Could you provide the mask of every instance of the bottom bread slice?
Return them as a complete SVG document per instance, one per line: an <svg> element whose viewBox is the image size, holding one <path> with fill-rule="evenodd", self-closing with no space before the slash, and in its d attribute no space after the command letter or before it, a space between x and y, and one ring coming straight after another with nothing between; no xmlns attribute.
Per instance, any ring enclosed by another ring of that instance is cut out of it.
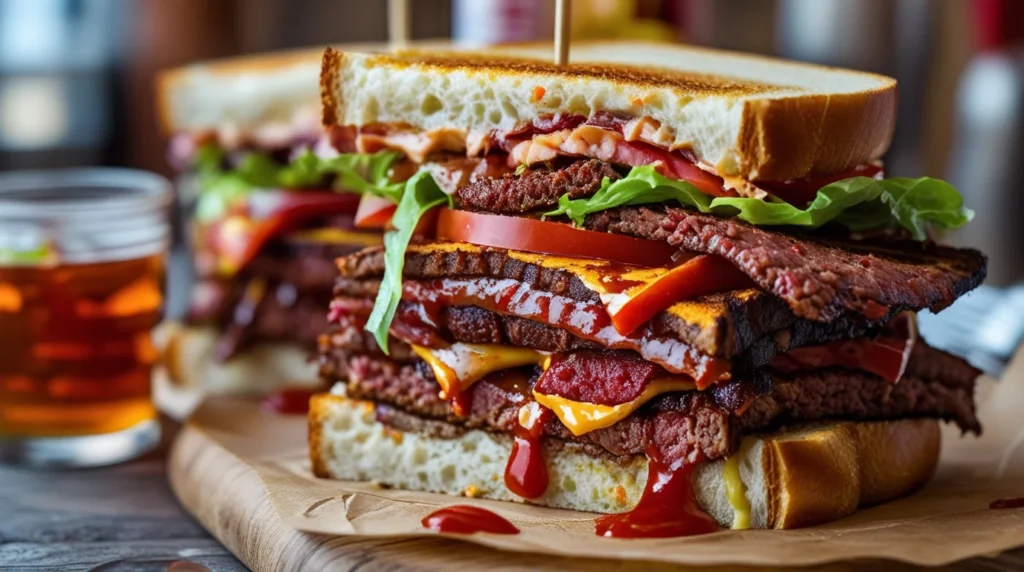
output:
<svg viewBox="0 0 1024 572"><path fill-rule="evenodd" d="M169 322L161 325L157 335L160 352L160 362L166 369L172 382L182 387L197 387L209 394L264 395L282 387L298 387L317 388L322 386L315 364L310 361L310 350L294 343L268 341L255 344L223 363L214 358L214 351L219 334L215 328L208 326L191 326Z"/></svg>
<svg viewBox="0 0 1024 572"><path fill-rule="evenodd" d="M927 482L937 466L940 440L938 423L930 418L879 422L841 422L816 425L745 438L738 452L728 459L704 463L694 472L694 490L699 505L726 528L746 522L753 528L792 528L827 522L852 514L858 507L902 497ZM310 454L314 473L320 477L347 480L371 481L401 489L524 502L597 513L617 513L631 509L639 500L647 480L647 460L645 456L619 457L590 454L577 444L548 439L543 443L550 485L542 497L527 500L512 494L505 486L503 475L513 445L511 436L478 430L451 430L445 437L398 431L377 421L374 403L321 393L313 398L310 414Z"/></svg>

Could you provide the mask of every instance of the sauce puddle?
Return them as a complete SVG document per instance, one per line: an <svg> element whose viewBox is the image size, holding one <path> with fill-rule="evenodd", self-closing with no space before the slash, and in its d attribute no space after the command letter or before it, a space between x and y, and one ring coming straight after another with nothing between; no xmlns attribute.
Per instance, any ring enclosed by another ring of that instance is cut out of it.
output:
<svg viewBox="0 0 1024 572"><path fill-rule="evenodd" d="M639 503L629 512L604 516L595 521L596 535L617 538L654 538L690 536L715 532L720 529L716 521L700 509L697 504L692 486L692 475L697 463L669 465L653 451L648 454L648 480Z"/></svg>
<svg viewBox="0 0 1024 572"><path fill-rule="evenodd" d="M423 527L437 532L459 534L471 534L479 532L484 532L496 534L519 534L519 529L506 519L486 509L465 505L454 505L440 509L429 514L420 521Z"/></svg>
<svg viewBox="0 0 1024 572"><path fill-rule="evenodd" d="M1017 498L1010 498L998 499L990 503L989 509L1003 509L1024 508L1024 497Z"/></svg>
<svg viewBox="0 0 1024 572"><path fill-rule="evenodd" d="M288 415L304 415L309 413L310 400L316 391L308 389L298 388L283 388L273 391L263 402L264 409L276 413Z"/></svg>

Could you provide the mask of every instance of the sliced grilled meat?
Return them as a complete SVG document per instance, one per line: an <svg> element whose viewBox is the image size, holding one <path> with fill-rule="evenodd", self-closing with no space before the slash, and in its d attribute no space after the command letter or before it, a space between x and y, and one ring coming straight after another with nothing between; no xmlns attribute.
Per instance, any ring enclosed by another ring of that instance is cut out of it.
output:
<svg viewBox="0 0 1024 572"><path fill-rule="evenodd" d="M902 310L942 309L983 281L986 273L986 257L978 251L907 241L885 243L877 241L835 240L807 234L791 234L750 225L734 219L725 219L680 208L649 207L625 207L588 216L585 225L588 229L611 232L664 241L685 250L719 255L731 261L761 287L786 301L796 316L815 321L830 321L852 311L878 319Z"/></svg>
<svg viewBox="0 0 1024 572"><path fill-rule="evenodd" d="M541 208L554 208L562 195L568 194L571 198L576 199L592 195L600 188L604 177L613 181L622 177L610 164L596 160L581 160L557 170L529 170L519 175L507 174L499 178L482 178L456 191L455 198L457 206L464 210L503 214L517 214L529 212Z"/></svg>

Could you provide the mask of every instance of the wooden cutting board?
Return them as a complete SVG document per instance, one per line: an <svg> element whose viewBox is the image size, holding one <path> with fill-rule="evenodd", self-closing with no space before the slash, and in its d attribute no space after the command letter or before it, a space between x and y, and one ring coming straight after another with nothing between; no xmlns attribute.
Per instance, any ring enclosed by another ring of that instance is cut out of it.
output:
<svg viewBox="0 0 1024 572"><path fill-rule="evenodd" d="M201 427L186 421L172 448L168 463L169 478L173 490L184 507L245 564L257 572L311 570L506 570L530 569L604 572L614 570L679 570L673 566L653 563L564 558L507 553L472 544L437 538L375 538L333 537L300 532L284 525L270 501L261 479L250 465L226 450ZM273 428L259 427L261 431L271 430L296 435L290 447L302 448L305 432L305 418L299 416L281 419ZM908 570L917 568L890 562L841 563L807 570L877 570L881 566L888 570ZM1024 551L1002 555L998 560L985 560L984 565L994 570L1011 570L1024 565ZM975 570L980 561L969 561L948 570ZM703 568L700 570L738 570L742 568Z"/></svg>

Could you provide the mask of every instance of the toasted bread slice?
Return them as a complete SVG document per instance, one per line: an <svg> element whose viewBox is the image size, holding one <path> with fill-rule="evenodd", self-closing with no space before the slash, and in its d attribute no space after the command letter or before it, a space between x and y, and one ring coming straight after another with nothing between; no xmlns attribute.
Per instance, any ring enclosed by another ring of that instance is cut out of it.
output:
<svg viewBox="0 0 1024 572"><path fill-rule="evenodd" d="M582 43L573 47L570 66L553 65L545 48L526 46L499 48L485 54L414 50L389 55L345 52L329 48L324 55L321 80L325 125L363 125L378 123L403 123L427 130L452 126L473 131L508 130L548 113L590 116L600 111L655 119L669 135L672 149L685 149L722 175L757 180L781 181L816 174L838 172L879 158L891 144L896 112L896 81L884 76L733 53L661 44L635 43Z"/></svg>
<svg viewBox="0 0 1024 572"><path fill-rule="evenodd" d="M886 422L832 423L748 438L733 459L703 464L694 475L694 488L699 505L725 527L747 520L752 528L794 528L827 522L850 515L860 506L884 502L907 494L927 482L938 463L940 436L936 420L903 420ZM503 472L513 444L510 436L472 429L450 439L396 431L376 421L373 404L330 394L314 396L309 419L310 449L313 471L317 476L345 480L367 480L404 489L527 503L504 487ZM549 441L544 446L550 485L543 496L528 503L600 513L624 512L638 502L647 480L647 463L643 455L627 459L596 458L569 444ZM729 500L728 487L744 492Z"/></svg>

